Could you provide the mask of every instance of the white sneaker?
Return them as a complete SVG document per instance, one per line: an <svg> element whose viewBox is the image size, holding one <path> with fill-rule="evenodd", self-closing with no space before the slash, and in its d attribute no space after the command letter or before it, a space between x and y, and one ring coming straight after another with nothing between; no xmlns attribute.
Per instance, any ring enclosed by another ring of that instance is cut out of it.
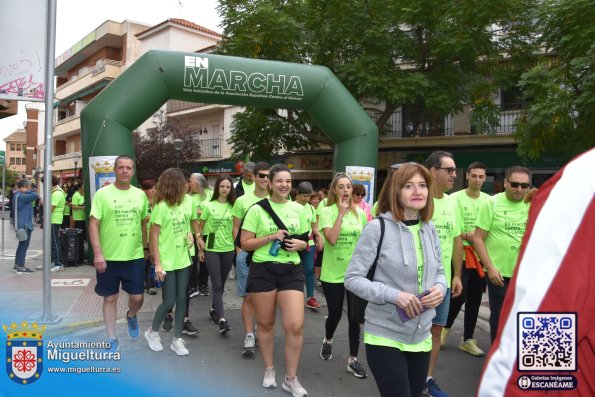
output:
<svg viewBox="0 0 595 397"><path fill-rule="evenodd" d="M151 350L158 352L163 350L163 347L160 338L159 332L154 332L150 329L148 329L144 334L145 338L147 341Z"/></svg>
<svg viewBox="0 0 595 397"><path fill-rule="evenodd" d="M244 349L254 349L255 347L255 336L251 335L246 335L244 342Z"/></svg>
<svg viewBox="0 0 595 397"><path fill-rule="evenodd" d="M232 268L229 273L228 277L231 281L232 280L236 279L236 271L235 267L232 266Z"/></svg>
<svg viewBox="0 0 595 397"><path fill-rule="evenodd" d="M277 386L275 378L275 369L272 367L267 367L266 369L265 367L265 372L263 380L263 387L268 388L276 388Z"/></svg>
<svg viewBox="0 0 595 397"><path fill-rule="evenodd" d="M308 393L301 385L297 377L297 376L290 380L286 375L284 381L282 385L282 389L292 394L293 397L307 397Z"/></svg>
<svg viewBox="0 0 595 397"><path fill-rule="evenodd" d="M188 348L187 350L186 346L185 348L186 342L183 338L176 338L174 337L170 346L170 349L174 351L177 355L184 356L189 354Z"/></svg>
<svg viewBox="0 0 595 397"><path fill-rule="evenodd" d="M41 264L36 266L35 269L38 270L42 270L44 266L43 267L43 263Z"/></svg>
<svg viewBox="0 0 595 397"><path fill-rule="evenodd" d="M63 265L54 265L50 270L52 271L50 272L55 272L64 270L64 269Z"/></svg>

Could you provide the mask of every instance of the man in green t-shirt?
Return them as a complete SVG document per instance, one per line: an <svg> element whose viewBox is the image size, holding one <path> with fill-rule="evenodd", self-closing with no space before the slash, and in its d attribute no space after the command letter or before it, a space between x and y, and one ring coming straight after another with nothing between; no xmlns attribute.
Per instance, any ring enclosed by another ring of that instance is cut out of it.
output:
<svg viewBox="0 0 595 397"><path fill-rule="evenodd" d="M462 341L458 348L475 356L481 357L485 354L477 345L477 340L473 337L483 293L486 287L484 274L482 269L472 268L471 265L480 263L472 258L469 262L463 261L461 276L463 291L460 296L451 300L447 323L442 332L441 344L444 345L449 332L463 304L465 305L464 318L464 332ZM456 204L462 224L462 238L465 251L465 258L475 255L472 244L478 211L482 203L490 199L489 195L480 191L486 179L486 166L480 162L472 162L467 169L466 175L467 187L450 195Z"/></svg>
<svg viewBox="0 0 595 397"><path fill-rule="evenodd" d="M86 220L85 216L84 195L84 185L82 182L78 184L78 190L73 194L71 203L72 215L74 222L74 227L82 230L82 237L86 242Z"/></svg>
<svg viewBox="0 0 595 397"><path fill-rule="evenodd" d="M130 184L134 173L134 160L128 156L122 155L115 159L114 164L115 182L100 189L94 194L89 221L89 239L93 249L97 280L95 292L103 298L103 316L107 331L110 352L118 351L119 346L115 331L117 312L117 301L121 282L122 289L128 293L128 309L127 313L128 331L131 338L135 339L139 338L139 327L136 315L143 303L145 264L148 253L147 225L148 203L146 193Z"/></svg>
<svg viewBox="0 0 595 397"><path fill-rule="evenodd" d="M431 396L443 396L442 392L433 378L433 372L440 353L442 327L446 325L447 321L451 297L457 297L462 293L461 275L463 247L461 237L461 224L456 207L455 201L444 192L452 190L456 176L456 165L452 154L444 151L433 151L424 163L432 175L433 183L432 193L434 208L432 222L436 228L440 242L441 257L447 283L447 290L442 303L436 309L436 315L432 322L431 332L432 336L432 348L428 370L428 378L426 386L426 393Z"/></svg>
<svg viewBox="0 0 595 397"><path fill-rule="evenodd" d="M237 293L242 299L241 314L245 332L244 349L246 355L253 354L255 350L254 319L255 314L251 299L246 290L249 267L247 261L248 253L236 247L236 275ZM257 162L253 168L253 174L255 175L254 192L245 194L236 200L232 209L233 223L232 235L235 239L240 230L240 226L249 208L255 203L265 198L269 197L268 182L268 178L270 165L265 162Z"/></svg>
<svg viewBox="0 0 595 397"><path fill-rule="evenodd" d="M50 199L51 211L51 258L52 264L51 271L54 272L63 270L63 265L61 262L61 252L60 229L63 222L66 193L62 189L59 185L60 181L60 176L52 175L52 186Z"/></svg>
<svg viewBox="0 0 595 397"><path fill-rule="evenodd" d="M488 290L490 309L490 333L492 342L494 341L498 327L498 321L503 302L510 279L513 275L525 230L528 217L529 205L524 199L530 187L531 172L526 168L521 166L513 166L506 170L504 184L505 191L494 196L480 208L476 224L473 241L476 252L487 272L488 280Z"/></svg>

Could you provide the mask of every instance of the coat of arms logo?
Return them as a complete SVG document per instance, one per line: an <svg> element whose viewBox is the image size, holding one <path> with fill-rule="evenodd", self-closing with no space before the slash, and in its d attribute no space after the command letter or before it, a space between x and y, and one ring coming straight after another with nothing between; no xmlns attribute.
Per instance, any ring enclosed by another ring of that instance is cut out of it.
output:
<svg viewBox="0 0 595 397"><path fill-rule="evenodd" d="M6 346L6 370L10 379L19 384L25 385L33 383L42 375L43 367L43 342L42 337L46 329L45 325L40 326L35 322L30 325L24 320L21 324L13 323L9 326L3 325L3 329L7 335Z"/></svg>

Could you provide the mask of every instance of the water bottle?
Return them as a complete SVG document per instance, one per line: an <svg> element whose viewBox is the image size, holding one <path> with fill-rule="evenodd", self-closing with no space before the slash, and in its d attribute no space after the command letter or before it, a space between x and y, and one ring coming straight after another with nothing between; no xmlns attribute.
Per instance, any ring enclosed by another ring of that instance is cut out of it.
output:
<svg viewBox="0 0 595 397"><path fill-rule="evenodd" d="M270 248L269 253L272 256L278 256L279 251L281 246L281 241L274 239L276 240L273 240Z"/></svg>

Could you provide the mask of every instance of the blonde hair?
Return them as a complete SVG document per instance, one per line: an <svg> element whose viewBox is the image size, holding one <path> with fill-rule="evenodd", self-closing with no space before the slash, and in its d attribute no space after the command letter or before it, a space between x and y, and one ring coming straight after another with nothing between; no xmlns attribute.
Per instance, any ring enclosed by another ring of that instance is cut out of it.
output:
<svg viewBox="0 0 595 397"><path fill-rule="evenodd" d="M340 172L334 175L334 177L331 183L327 196L327 208L338 202L338 198L336 195L335 189L337 185L339 180L345 178L349 180L349 183L353 184L351 179L346 173ZM350 194L348 199L349 201L349 209L353 214L357 216L357 207L352 199L352 194Z"/></svg>
<svg viewBox="0 0 595 397"><path fill-rule="evenodd" d="M181 205L187 190L187 181L182 171L176 168L169 168L160 175L156 188L154 199L155 205L164 200L169 206Z"/></svg>

